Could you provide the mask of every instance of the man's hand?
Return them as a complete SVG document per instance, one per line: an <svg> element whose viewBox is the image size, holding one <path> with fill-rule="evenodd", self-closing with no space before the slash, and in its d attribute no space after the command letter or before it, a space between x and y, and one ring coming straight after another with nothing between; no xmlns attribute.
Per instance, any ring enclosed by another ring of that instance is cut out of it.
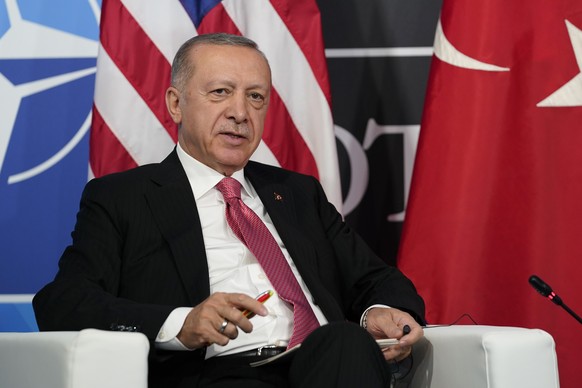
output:
<svg viewBox="0 0 582 388"><path fill-rule="evenodd" d="M251 332L253 327L251 322L243 315L242 311L246 309L265 317L269 311L259 302L248 295L237 293L215 293L198 305L193 308L186 318L183 326L177 337L185 346L191 349L199 348L213 344L226 345L231 339L235 339L238 335L239 328L247 333ZM221 327L225 321L227 324L221 332Z"/></svg>
<svg viewBox="0 0 582 388"><path fill-rule="evenodd" d="M375 339L392 338L399 339L399 344L387 348L383 350L384 356L386 360L391 360L400 361L410 355L412 349L412 345L418 341L424 335L422 327L407 313L394 308L387 308L377 307L370 310L367 316L367 330ZM406 324L411 328L410 333L405 335L403 329Z"/></svg>

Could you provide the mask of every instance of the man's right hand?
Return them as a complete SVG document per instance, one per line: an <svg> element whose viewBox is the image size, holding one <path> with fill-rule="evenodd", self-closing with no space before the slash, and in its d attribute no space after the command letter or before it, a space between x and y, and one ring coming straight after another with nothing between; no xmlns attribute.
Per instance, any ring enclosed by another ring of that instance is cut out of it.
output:
<svg viewBox="0 0 582 388"><path fill-rule="evenodd" d="M253 327L251 322L243 315L242 311L248 310L265 317L268 313L267 309L259 302L248 295L237 293L215 293L198 305L193 308L186 318L183 326L177 337L183 345L191 349L199 348L215 344L224 346L232 339L237 337L239 328L245 332L250 333ZM225 321L227 324L221 332L221 329Z"/></svg>

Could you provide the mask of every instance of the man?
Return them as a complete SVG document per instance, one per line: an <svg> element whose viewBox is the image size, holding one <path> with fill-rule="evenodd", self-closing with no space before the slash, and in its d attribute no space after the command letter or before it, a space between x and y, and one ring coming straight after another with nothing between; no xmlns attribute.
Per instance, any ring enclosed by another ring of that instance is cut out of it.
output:
<svg viewBox="0 0 582 388"><path fill-rule="evenodd" d="M64 251L56 278L36 295L33 304L40 330L79 330L87 327L144 332L152 342L149 378L150 386L218 387L297 386L387 386L390 374L386 360L402 360L410 354L412 344L422 337L424 305L410 281L396 269L386 266L343 221L314 178L249 161L261 138L271 90L271 77L269 64L254 42L242 37L223 34L200 35L186 42L177 53L172 68L172 84L165 93L168 110L179 127L178 147L161 163L90 181L84 191L71 246ZM249 363L277 354L299 342L302 347L283 361L250 368ZM400 343L381 352L373 338L398 338ZM275 292L263 305L253 297L269 289ZM257 315L247 318L244 309ZM411 329L409 335L403 332L405 325ZM361 326L346 321L361 322Z"/></svg>

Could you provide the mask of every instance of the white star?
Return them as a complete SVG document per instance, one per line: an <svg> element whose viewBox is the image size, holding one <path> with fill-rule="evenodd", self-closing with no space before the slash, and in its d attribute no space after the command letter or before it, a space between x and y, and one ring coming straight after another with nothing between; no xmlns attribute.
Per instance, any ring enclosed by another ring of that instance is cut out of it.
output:
<svg viewBox="0 0 582 388"><path fill-rule="evenodd" d="M582 106L582 31L567 20L565 20L576 59L580 72L568 82L546 98L537 104L538 107L565 107Z"/></svg>

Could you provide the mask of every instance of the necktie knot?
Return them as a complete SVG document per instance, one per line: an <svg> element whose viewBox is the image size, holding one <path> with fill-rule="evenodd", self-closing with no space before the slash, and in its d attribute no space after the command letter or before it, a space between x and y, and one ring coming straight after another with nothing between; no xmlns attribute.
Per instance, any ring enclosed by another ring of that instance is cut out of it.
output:
<svg viewBox="0 0 582 388"><path fill-rule="evenodd" d="M234 198L241 199L241 186L240 182L235 179L231 177L225 177L215 186L222 194L226 201L228 201Z"/></svg>

